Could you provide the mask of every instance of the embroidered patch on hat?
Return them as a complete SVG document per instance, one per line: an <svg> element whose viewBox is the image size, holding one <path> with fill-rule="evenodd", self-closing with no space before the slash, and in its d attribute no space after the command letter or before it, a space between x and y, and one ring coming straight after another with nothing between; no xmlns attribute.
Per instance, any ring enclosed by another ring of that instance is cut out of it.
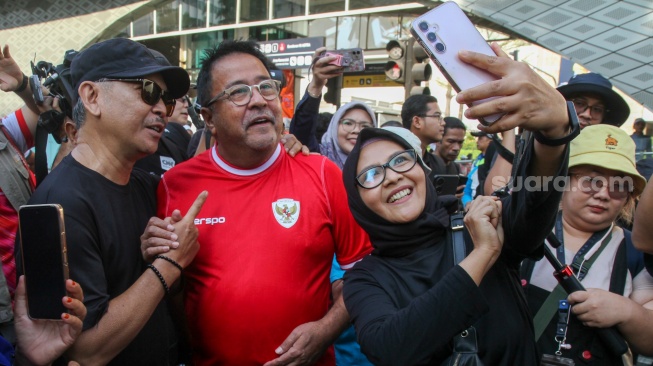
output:
<svg viewBox="0 0 653 366"><path fill-rule="evenodd" d="M284 198L285 199L280 199L272 203L272 210L275 217L278 223L285 228L289 228L293 226L297 221L299 217L300 211L300 202L296 201L292 199Z"/></svg>
<svg viewBox="0 0 653 366"><path fill-rule="evenodd" d="M618 140L615 138L610 134L608 134L606 139L605 140L606 149L610 150L614 150L617 148L618 144Z"/></svg>

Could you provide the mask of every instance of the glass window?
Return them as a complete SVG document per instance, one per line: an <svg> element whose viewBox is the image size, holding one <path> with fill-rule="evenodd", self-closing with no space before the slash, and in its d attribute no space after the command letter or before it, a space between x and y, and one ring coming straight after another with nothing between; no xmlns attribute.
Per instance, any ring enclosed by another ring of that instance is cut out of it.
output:
<svg viewBox="0 0 653 366"><path fill-rule="evenodd" d="M154 21L153 12L151 12L133 22L133 37L153 34L154 26Z"/></svg>
<svg viewBox="0 0 653 366"><path fill-rule="evenodd" d="M325 47L328 49L336 49L336 18L323 18L310 21L309 26L309 37L325 37Z"/></svg>
<svg viewBox="0 0 653 366"><path fill-rule="evenodd" d="M206 26L206 0L182 0L182 29L189 29L202 28Z"/></svg>
<svg viewBox="0 0 653 366"><path fill-rule="evenodd" d="M273 5L273 17L274 19L290 17L301 16L305 15L305 1L301 0L274 0Z"/></svg>
<svg viewBox="0 0 653 366"><path fill-rule="evenodd" d="M350 0L349 5L350 10L362 9L369 8L385 6L394 5L405 3L414 3L414 0L358 0L352 1Z"/></svg>
<svg viewBox="0 0 653 366"><path fill-rule="evenodd" d="M268 19L268 0L240 0L241 7L240 18L240 22L248 22L255 21L264 20Z"/></svg>
<svg viewBox="0 0 653 366"><path fill-rule="evenodd" d="M343 11L345 10L345 0L309 0L309 14L317 14L330 12ZM349 3L358 1L359 0L350 1Z"/></svg>
<svg viewBox="0 0 653 366"><path fill-rule="evenodd" d="M204 50L211 49L223 41L230 39L234 39L235 33L233 29L218 31L188 35L188 48L193 54L189 57L188 69L199 69L201 60L204 58Z"/></svg>
<svg viewBox="0 0 653 366"><path fill-rule="evenodd" d="M209 4L210 8L209 22L209 26L221 25L228 24L234 24L236 21L236 0L211 0Z"/></svg>
<svg viewBox="0 0 653 366"><path fill-rule="evenodd" d="M361 22L362 24L361 17L355 16L347 16L338 18L336 49L344 49L357 47L361 47L361 44L365 44L361 40ZM367 18L365 17L364 23L366 23Z"/></svg>
<svg viewBox="0 0 653 366"><path fill-rule="evenodd" d="M367 49L380 49L385 48L386 44L391 40L398 39L402 35L401 28L401 18L397 16L392 17L390 16L370 16L368 25L367 40Z"/></svg>
<svg viewBox="0 0 653 366"><path fill-rule="evenodd" d="M250 27L249 34L249 39L255 39L261 41L265 41L278 40L300 38L306 37L306 32L297 33L296 31L303 27L295 27L291 24L280 24L273 27ZM305 22L298 22L301 23L307 23Z"/></svg>
<svg viewBox="0 0 653 366"><path fill-rule="evenodd" d="M157 9L156 13L157 17L157 33L162 33L174 31L179 31L179 2L180 1L176 0L172 2Z"/></svg>

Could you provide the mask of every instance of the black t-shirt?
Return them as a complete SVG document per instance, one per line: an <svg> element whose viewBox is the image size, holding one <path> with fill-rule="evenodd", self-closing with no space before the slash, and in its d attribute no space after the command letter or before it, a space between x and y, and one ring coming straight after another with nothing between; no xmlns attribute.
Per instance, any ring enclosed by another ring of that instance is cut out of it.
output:
<svg viewBox="0 0 653 366"><path fill-rule="evenodd" d="M150 217L156 215L156 196L157 178L138 170L134 170L127 186L115 184L98 173L81 165L70 155L63 159L60 165L48 175L31 197L29 204L59 203L64 211L70 278L80 283L84 293L84 302L88 311L83 328L87 330L97 324L108 309L108 302L128 289L147 268L140 253L140 238ZM111 365L168 365L176 362L177 337L166 302L162 301L139 333L129 345L111 361Z"/></svg>
<svg viewBox="0 0 653 366"><path fill-rule="evenodd" d="M519 268L521 260L526 257L541 258L543 240L553 227L561 192L555 191L550 183L547 190L538 192L518 191L503 200L503 223L505 238L502 254L477 287L466 272L459 266L454 266L452 250L443 237L436 245L423 248L404 257L393 258L371 255L366 257L345 274L343 291L345 303L355 327L361 349L372 362L379 365L440 365L451 352L451 338L471 325L476 326L479 356L486 366L539 365L533 333L532 318L521 287ZM425 261L431 269L428 273L406 270L406 268L424 268ZM524 157L520 175L525 176L530 154ZM566 176L566 158L560 166L557 176ZM466 243L469 253L473 247L472 239L466 234Z"/></svg>
<svg viewBox="0 0 653 366"><path fill-rule="evenodd" d="M168 123L164 132L159 142L157 150L155 153L145 157L136 162L135 167L143 170L158 177L174 166L189 159L186 151L191 137L182 125L177 123Z"/></svg>

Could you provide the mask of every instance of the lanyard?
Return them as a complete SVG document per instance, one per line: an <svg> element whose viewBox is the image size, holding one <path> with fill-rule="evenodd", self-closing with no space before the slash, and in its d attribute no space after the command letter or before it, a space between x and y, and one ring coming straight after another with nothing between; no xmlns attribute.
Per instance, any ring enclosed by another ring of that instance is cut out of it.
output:
<svg viewBox="0 0 653 366"><path fill-rule="evenodd" d="M571 266L579 281L582 281L586 275L593 261L585 266L583 265L586 260L585 256L594 246L598 242L603 239L599 248L592 256L594 258L598 257L601 251L605 248L612 237L611 233L613 225L608 226L610 227L594 233L583 245L574 256ZM561 244L556 250L556 255L559 261L563 264L565 264L564 238L562 220L562 211L560 211L557 216L555 227L555 233Z"/></svg>
<svg viewBox="0 0 653 366"><path fill-rule="evenodd" d="M571 267L580 282L582 281L592 265L603 250L612 239L612 231L613 225L608 226L610 227L594 233L583 245L578 251L574 257ZM559 300L555 341L559 344L555 354L561 357L562 353L561 349L571 350L571 345L566 343L566 339L570 313L570 306L566 299ZM556 255L559 261L564 264L565 262L562 219L562 212L560 211L556 217L555 233L561 244L556 250ZM601 241L599 248L594 252L589 260L586 260L585 256L594 246L598 241Z"/></svg>

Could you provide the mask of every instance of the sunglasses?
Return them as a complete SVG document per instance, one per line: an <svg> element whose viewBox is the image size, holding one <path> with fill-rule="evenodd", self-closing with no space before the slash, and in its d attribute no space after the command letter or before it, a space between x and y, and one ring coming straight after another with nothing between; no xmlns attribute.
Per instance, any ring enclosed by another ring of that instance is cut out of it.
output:
<svg viewBox="0 0 653 366"><path fill-rule="evenodd" d="M173 113L176 105L176 99L171 97L168 91L164 91L156 82L148 79L118 79L104 78L97 81L98 82L117 81L122 82L141 83L141 98L143 102L151 106L156 105L162 99L166 109L166 116L170 117Z"/></svg>

